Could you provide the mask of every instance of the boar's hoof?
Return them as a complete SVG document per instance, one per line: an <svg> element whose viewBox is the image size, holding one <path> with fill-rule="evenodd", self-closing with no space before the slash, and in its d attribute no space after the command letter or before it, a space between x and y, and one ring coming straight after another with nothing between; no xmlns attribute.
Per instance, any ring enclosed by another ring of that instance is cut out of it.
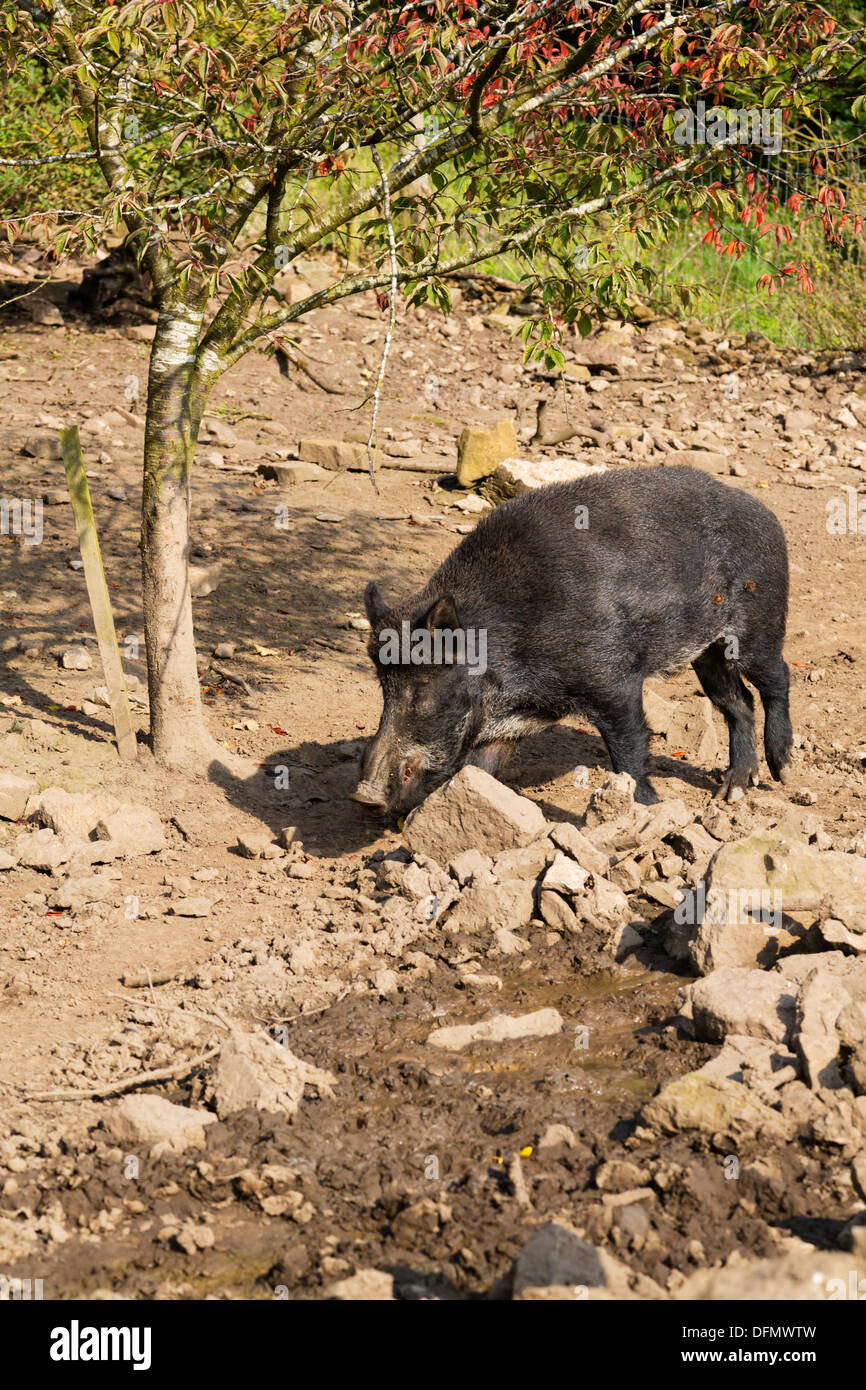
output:
<svg viewBox="0 0 866 1390"><path fill-rule="evenodd" d="M351 799L361 804L373 807L385 808L387 804L387 795L368 782L362 781L350 795Z"/></svg>
<svg viewBox="0 0 866 1390"><path fill-rule="evenodd" d="M787 785L791 782L793 775L790 765L786 765L778 769L777 779L782 785Z"/></svg>

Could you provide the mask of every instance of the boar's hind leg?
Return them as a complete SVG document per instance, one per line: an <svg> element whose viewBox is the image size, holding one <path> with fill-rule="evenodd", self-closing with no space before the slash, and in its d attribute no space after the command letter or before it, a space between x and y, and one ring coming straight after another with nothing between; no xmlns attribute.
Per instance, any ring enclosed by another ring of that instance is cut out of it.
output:
<svg viewBox="0 0 866 1390"><path fill-rule="evenodd" d="M713 644L691 663L707 696L724 715L729 733L729 768L723 779L718 795L729 801L736 801L742 796L749 783L757 780L758 767L754 744L754 702L752 694L743 683L736 668L727 660L720 645Z"/></svg>
<svg viewBox="0 0 866 1390"><path fill-rule="evenodd" d="M641 680L623 686L615 707L607 699L604 709L595 708L592 718L605 742L614 772L628 772L636 782L635 801L645 805L656 804L659 799L648 779L649 749L649 736L643 708Z"/></svg>
<svg viewBox="0 0 866 1390"><path fill-rule="evenodd" d="M789 713L789 669L780 654L770 657L763 655L741 661L741 667L745 676L758 690L764 709L764 747L767 763L774 779L785 783L788 779L787 769L793 737Z"/></svg>

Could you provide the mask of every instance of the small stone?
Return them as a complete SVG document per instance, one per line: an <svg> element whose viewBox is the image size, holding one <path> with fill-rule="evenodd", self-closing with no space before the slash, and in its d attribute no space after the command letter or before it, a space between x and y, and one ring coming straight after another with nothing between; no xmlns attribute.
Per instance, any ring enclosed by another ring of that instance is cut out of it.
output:
<svg viewBox="0 0 866 1390"><path fill-rule="evenodd" d="M212 910L214 900L203 896L191 896L179 899L171 903L168 909L170 915L199 918L209 916Z"/></svg>
<svg viewBox="0 0 866 1390"><path fill-rule="evenodd" d="M299 454L301 462L316 465L321 469L332 471L367 471L369 465L366 446L362 444L320 437L311 437L300 441Z"/></svg>
<svg viewBox="0 0 866 1390"><path fill-rule="evenodd" d="M77 646L66 649L61 655L61 663L64 669L82 671L89 670L93 664L90 652L84 646Z"/></svg>
<svg viewBox="0 0 866 1390"><path fill-rule="evenodd" d="M0 769L0 818L15 821L22 819L29 799L36 792L36 783L32 779L20 777Z"/></svg>
<svg viewBox="0 0 866 1390"><path fill-rule="evenodd" d="M563 1019L556 1009L546 1008L523 1016L496 1015L489 1019L476 1023L436 1029L427 1038L427 1044L451 1051L458 1051L477 1042L508 1042L555 1035L563 1031Z"/></svg>

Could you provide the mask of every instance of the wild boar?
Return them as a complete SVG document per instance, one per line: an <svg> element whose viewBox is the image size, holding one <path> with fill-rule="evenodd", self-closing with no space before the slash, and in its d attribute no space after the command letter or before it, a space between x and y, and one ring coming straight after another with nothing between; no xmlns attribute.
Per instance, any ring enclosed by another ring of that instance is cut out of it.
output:
<svg viewBox="0 0 866 1390"><path fill-rule="evenodd" d="M354 800L402 813L467 762L496 774L515 739L574 714L586 717L602 734L614 770L632 774L638 800L649 805L658 799L648 779L649 751L642 697L644 678L691 663L707 696L726 718L731 762L719 793L734 801L757 776L753 697L743 678L757 689L764 707L764 750L772 777L784 781L792 740L788 701L789 673L782 656L787 612L788 565L785 535L776 517L754 497L691 468L675 466L616 470L528 492L490 512L447 558L423 589L395 607L388 607L376 583L368 584L364 598L371 629L368 649L383 691L384 707L378 732L366 747Z"/></svg>

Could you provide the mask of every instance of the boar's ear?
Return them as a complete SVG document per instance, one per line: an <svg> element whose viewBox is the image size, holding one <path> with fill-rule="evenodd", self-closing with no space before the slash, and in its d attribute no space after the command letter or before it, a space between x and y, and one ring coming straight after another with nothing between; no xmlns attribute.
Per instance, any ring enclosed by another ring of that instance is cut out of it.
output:
<svg viewBox="0 0 866 1390"><path fill-rule="evenodd" d="M387 607L378 586L375 582L371 582L366 586L364 598L367 617L371 624L375 625L387 613Z"/></svg>
<svg viewBox="0 0 866 1390"><path fill-rule="evenodd" d="M454 631L460 628L460 624L454 600L451 595L445 595L436 600L421 621L432 634L436 629Z"/></svg>

